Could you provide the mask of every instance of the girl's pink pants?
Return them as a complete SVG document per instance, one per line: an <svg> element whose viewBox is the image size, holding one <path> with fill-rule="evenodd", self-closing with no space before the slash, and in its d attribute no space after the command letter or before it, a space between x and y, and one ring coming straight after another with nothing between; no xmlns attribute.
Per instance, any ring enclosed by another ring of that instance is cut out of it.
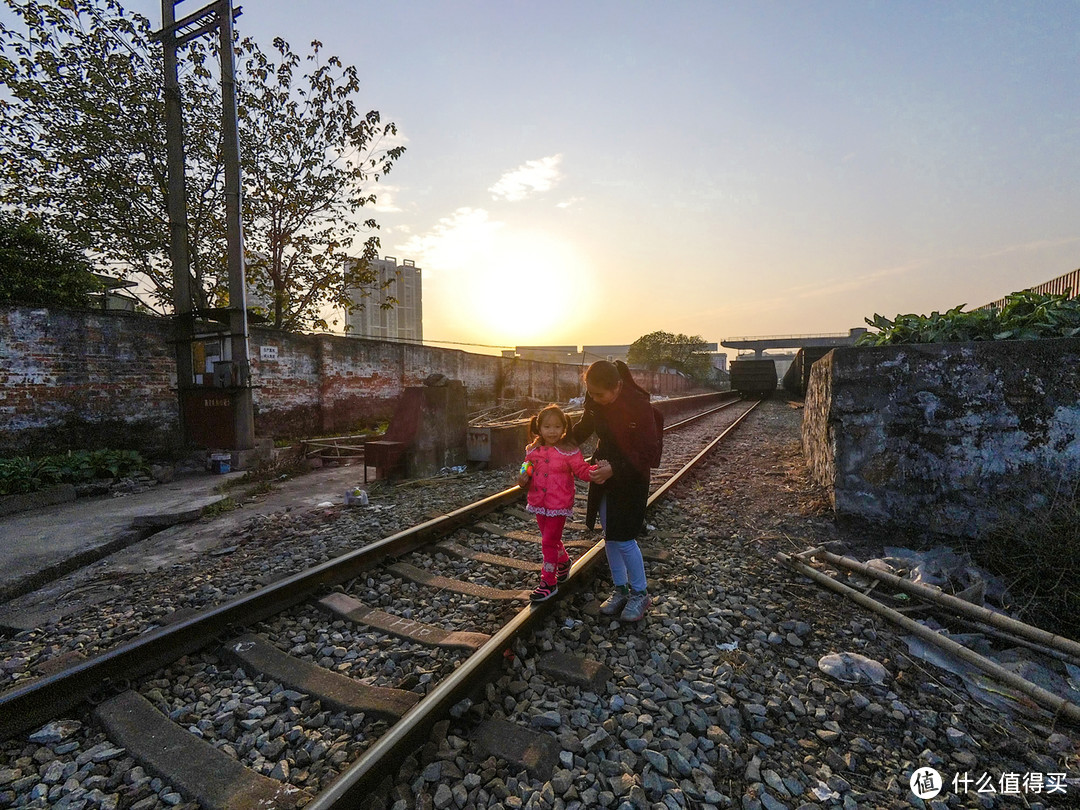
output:
<svg viewBox="0 0 1080 810"><path fill-rule="evenodd" d="M559 563L564 563L570 559L562 541L562 537L566 516L552 516L537 514L536 517L542 540L542 551L543 563L541 576L543 581L548 584L555 584L557 580L556 570Z"/></svg>

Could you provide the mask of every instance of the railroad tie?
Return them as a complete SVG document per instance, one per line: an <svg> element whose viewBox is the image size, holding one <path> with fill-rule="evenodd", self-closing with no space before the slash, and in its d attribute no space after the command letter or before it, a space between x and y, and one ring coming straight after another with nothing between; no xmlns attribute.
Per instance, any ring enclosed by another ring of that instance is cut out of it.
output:
<svg viewBox="0 0 1080 810"><path fill-rule="evenodd" d="M265 810L292 808L313 798L309 792L252 771L233 758L176 724L135 691L128 690L100 704L94 711L95 716L105 729L111 741L123 747L147 769L207 810L247 810L255 807Z"/></svg>
<svg viewBox="0 0 1080 810"><path fill-rule="evenodd" d="M558 761L561 745L554 736L527 728L505 720L493 719L482 722L471 735L482 756L496 756L526 770L541 782L550 780Z"/></svg>
<svg viewBox="0 0 1080 810"><path fill-rule="evenodd" d="M613 678L613 672L609 667L595 660L567 653L548 652L537 661L537 672L547 675L561 682L578 686L598 694L603 694L603 686Z"/></svg>
<svg viewBox="0 0 1080 810"><path fill-rule="evenodd" d="M538 533L520 530L508 529L489 522L482 521L474 524L475 529L497 536L522 542L541 544L542 538ZM590 548L594 545L594 541L584 540L576 540L570 541L564 540L564 547Z"/></svg>
<svg viewBox="0 0 1080 810"><path fill-rule="evenodd" d="M372 608L345 594L334 592L320 599L318 603L324 609L347 620L367 625L377 630L402 638L426 645L471 650L476 650L490 639L489 635L477 632L449 631L442 628L397 616Z"/></svg>
<svg viewBox="0 0 1080 810"><path fill-rule="evenodd" d="M528 600L531 593L527 590L503 590L443 576L431 574L416 567L405 563L397 563L388 567L392 573L407 580L441 590L498 601Z"/></svg>
<svg viewBox="0 0 1080 810"><path fill-rule="evenodd" d="M283 652L256 634L247 634L230 641L222 647L225 657L248 670L258 672L271 679L320 700L323 706L350 713L362 712L370 716L395 721L419 701L421 696L410 691L368 685Z"/></svg>
<svg viewBox="0 0 1080 810"><path fill-rule="evenodd" d="M525 571L536 572L541 571L541 564L483 552L479 552L449 541L445 541L436 545L436 550L460 559L466 559Z"/></svg>

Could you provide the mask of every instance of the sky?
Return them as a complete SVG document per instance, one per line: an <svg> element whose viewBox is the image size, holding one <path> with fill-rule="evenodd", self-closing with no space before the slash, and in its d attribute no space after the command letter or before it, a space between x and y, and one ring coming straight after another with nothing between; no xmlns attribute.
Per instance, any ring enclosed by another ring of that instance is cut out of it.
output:
<svg viewBox="0 0 1080 810"><path fill-rule="evenodd" d="M360 103L396 123L407 151L388 176L373 187L383 252L423 268L424 340L486 353L521 344L626 344L654 330L700 336L711 343L736 336L844 333L870 317L978 306L1080 267L1080 0L783 2L588 0L416 0L405 2L263 0L245 4L235 28L267 49L278 34L303 54L312 38L360 72ZM160 25L160 3L131 0L124 5ZM180 17L205 4L186 0L176 10Z"/></svg>

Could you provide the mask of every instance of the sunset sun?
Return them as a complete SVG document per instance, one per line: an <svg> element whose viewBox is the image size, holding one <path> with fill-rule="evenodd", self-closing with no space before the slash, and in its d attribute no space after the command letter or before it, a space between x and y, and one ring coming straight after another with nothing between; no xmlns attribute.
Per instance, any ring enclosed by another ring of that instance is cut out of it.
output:
<svg viewBox="0 0 1080 810"><path fill-rule="evenodd" d="M470 213L461 215L443 233L433 251L438 257L430 266L440 268L427 280L440 308L448 313L454 329L478 344L508 346L576 342L594 291L587 261L571 243L549 233L520 229Z"/></svg>

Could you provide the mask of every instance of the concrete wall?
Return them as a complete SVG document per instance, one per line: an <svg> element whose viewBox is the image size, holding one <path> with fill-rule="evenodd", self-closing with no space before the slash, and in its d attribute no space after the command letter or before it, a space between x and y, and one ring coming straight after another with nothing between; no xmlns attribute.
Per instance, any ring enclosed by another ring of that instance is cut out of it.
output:
<svg viewBox="0 0 1080 810"><path fill-rule="evenodd" d="M0 454L34 454L78 447L132 448L157 451L175 446L179 432L174 352L170 319L128 313L0 307ZM297 334L252 327L250 345L256 434L261 437L298 437L348 431L363 422L389 419L402 392L436 373L464 383L470 411L518 397L564 402L581 392L581 367L466 353L462 351L338 336ZM689 388L685 380L674 375L642 374L637 376L643 386L657 393L673 393ZM261 360L261 346L277 347L276 360Z"/></svg>
<svg viewBox="0 0 1080 810"><path fill-rule="evenodd" d="M802 437L805 454L815 479L828 488L837 515L961 536L976 536L1008 510L1045 505L1057 486L1075 486L1080 479L1080 339L1070 339L835 349L813 365L806 397Z"/></svg>

